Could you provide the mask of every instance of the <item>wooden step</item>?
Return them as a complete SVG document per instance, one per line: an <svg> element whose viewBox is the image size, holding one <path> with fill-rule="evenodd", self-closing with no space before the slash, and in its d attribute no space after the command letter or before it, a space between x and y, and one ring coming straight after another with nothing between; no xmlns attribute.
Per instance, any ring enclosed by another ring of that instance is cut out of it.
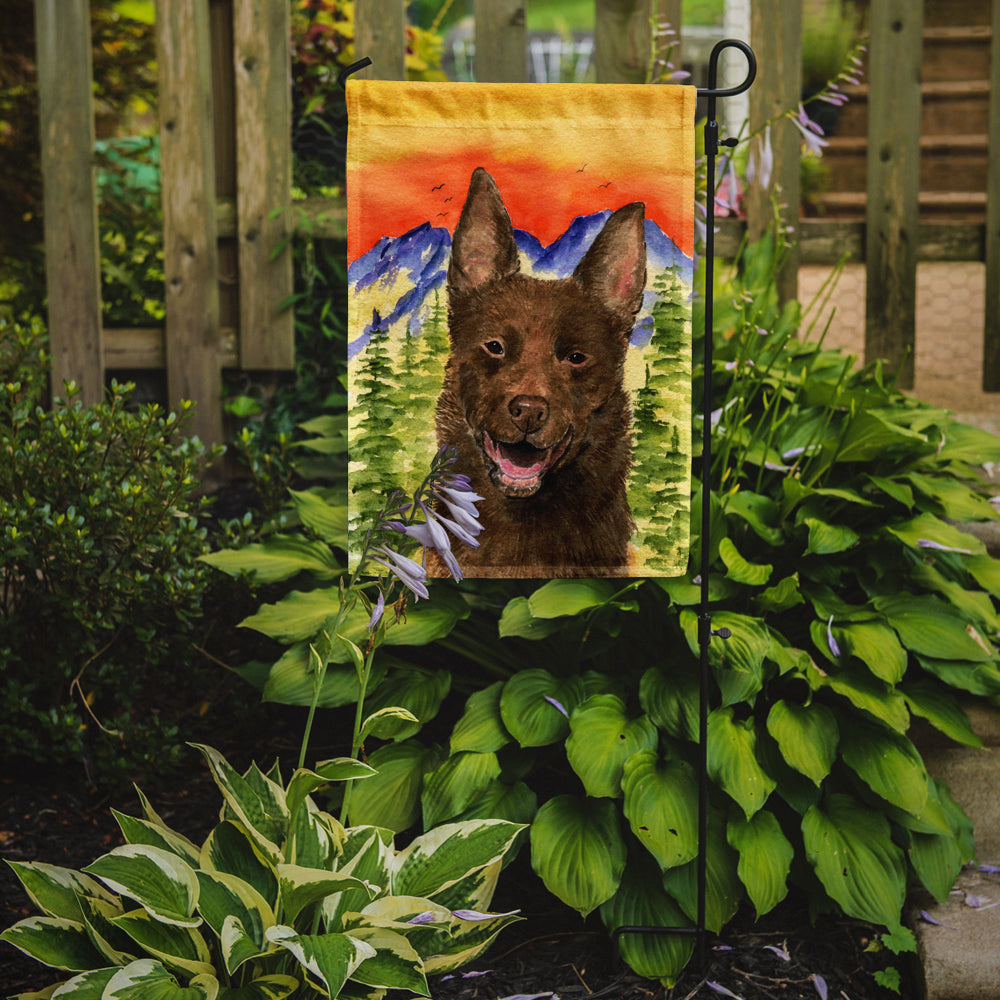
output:
<svg viewBox="0 0 1000 1000"><path fill-rule="evenodd" d="M959 221L981 223L985 217L986 201L986 192L920 192L918 204L921 219ZM862 220L866 217L867 196L863 191L849 192L830 192L817 196L816 201L825 217Z"/></svg>
<svg viewBox="0 0 1000 1000"><path fill-rule="evenodd" d="M921 78L926 83L963 80L988 80L990 75L990 51L992 32L990 25L942 26L925 28L923 35L923 52L921 64Z"/></svg>

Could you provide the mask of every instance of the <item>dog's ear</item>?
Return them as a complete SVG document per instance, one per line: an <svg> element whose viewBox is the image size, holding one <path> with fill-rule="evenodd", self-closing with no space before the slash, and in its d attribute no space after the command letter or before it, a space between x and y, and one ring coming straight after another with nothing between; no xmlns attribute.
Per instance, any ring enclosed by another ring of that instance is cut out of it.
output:
<svg viewBox="0 0 1000 1000"><path fill-rule="evenodd" d="M448 288L458 291L468 291L490 281L516 273L520 266L512 225L495 181L487 171L479 167L473 172L467 197L454 234L447 279Z"/></svg>
<svg viewBox="0 0 1000 1000"><path fill-rule="evenodd" d="M634 202L619 209L611 215L589 249L573 272L573 279L603 302L610 310L626 319L631 319L641 307L646 278L646 248L644 230L644 203Z"/></svg>

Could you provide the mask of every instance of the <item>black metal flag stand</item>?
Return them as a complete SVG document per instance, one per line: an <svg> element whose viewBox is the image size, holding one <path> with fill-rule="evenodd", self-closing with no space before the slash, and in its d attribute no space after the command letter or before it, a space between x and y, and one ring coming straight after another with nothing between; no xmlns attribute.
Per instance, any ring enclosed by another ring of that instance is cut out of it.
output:
<svg viewBox="0 0 1000 1000"><path fill-rule="evenodd" d="M614 931L613 939L617 943L623 934L693 934L697 936L698 961L702 971L706 966L706 926L708 778L707 771L707 725L710 675L709 666L709 647L713 636L725 639L731 634L728 629L712 630L709 606L709 543L711 512L711 421L712 381L714 254L716 159L721 146L736 146L737 138L720 139L716 111L716 99L742 94L748 90L756 76L756 58L748 43L734 39L724 39L715 45L709 58L708 87L697 91L698 95L707 99L707 120L703 130L707 170L705 259L706 269L704 315L704 359L700 589L698 637L700 651L698 853L697 864L697 918L695 927L621 926ZM743 51L749 66L744 82L732 88L717 88L718 64L722 52L729 47ZM365 57L341 70L337 82L343 87L348 76L372 63Z"/></svg>

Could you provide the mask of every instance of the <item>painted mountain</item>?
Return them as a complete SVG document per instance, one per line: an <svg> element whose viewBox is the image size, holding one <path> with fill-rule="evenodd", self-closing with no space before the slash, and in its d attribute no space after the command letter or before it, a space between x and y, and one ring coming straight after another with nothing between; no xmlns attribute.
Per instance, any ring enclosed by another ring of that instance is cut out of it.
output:
<svg viewBox="0 0 1000 1000"><path fill-rule="evenodd" d="M349 359L365 348L374 329L395 337L420 334L437 294L443 299L452 236L447 229L432 227L428 221L398 237L383 237L370 250L352 263L347 271L354 315L368 317L367 322L352 324ZM538 278L568 278L611 214L610 209L575 218L565 232L546 248L527 231L514 230L524 272ZM645 232L650 278L632 338L633 345L642 346L652 334L651 312L655 299L651 277L660 271L677 270L689 282L692 262L652 220L645 220Z"/></svg>

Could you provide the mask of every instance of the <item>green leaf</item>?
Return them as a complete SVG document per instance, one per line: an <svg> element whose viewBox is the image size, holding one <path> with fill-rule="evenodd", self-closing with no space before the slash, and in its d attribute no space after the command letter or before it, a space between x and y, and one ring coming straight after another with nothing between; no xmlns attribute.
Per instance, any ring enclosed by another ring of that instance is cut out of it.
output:
<svg viewBox="0 0 1000 1000"><path fill-rule="evenodd" d="M372 711L389 708L401 708L412 714L414 721L385 719L380 726L378 738L400 740L406 739L416 734L424 723L428 722L436 716L443 700L450 690L451 676L449 672L416 667L395 670L377 687L366 701L366 707Z"/></svg>
<svg viewBox="0 0 1000 1000"><path fill-rule="evenodd" d="M978 584L995 597L1000 597L1000 560L988 555L980 555L965 560L965 565Z"/></svg>
<svg viewBox="0 0 1000 1000"><path fill-rule="evenodd" d="M224 987L220 992L217 1000L284 1000L292 995L299 986L299 980L287 975L274 974L260 977L245 985L237 987Z"/></svg>
<svg viewBox="0 0 1000 1000"><path fill-rule="evenodd" d="M940 509L942 515L952 521L994 520L996 513L987 499L953 476L930 476L910 471L906 477L920 493L934 502Z"/></svg>
<svg viewBox="0 0 1000 1000"><path fill-rule="evenodd" d="M807 517L802 520L808 529L808 542L805 555L830 555L844 552L856 544L860 536L851 527L844 525L834 525L816 518Z"/></svg>
<svg viewBox="0 0 1000 1000"><path fill-rule="evenodd" d="M931 657L918 656L917 661L925 671L949 686L977 695L990 697L1000 695L1000 669L993 663L974 663L966 660L960 661L939 660Z"/></svg>
<svg viewBox="0 0 1000 1000"><path fill-rule="evenodd" d="M897 632L904 646L921 655L943 660L964 660L983 662L997 658L995 652L974 626L950 606L931 596L883 595L874 598L874 604Z"/></svg>
<svg viewBox="0 0 1000 1000"><path fill-rule="evenodd" d="M901 734L864 721L855 717L851 720L849 737L841 741L840 752L847 765L878 795L905 811L918 816L922 811L927 800L927 774L920 756L909 739Z"/></svg>
<svg viewBox="0 0 1000 1000"><path fill-rule="evenodd" d="M112 809L113 814L127 842L133 844L144 844L167 850L193 866L198 864L199 848L187 838L162 824L129 816Z"/></svg>
<svg viewBox="0 0 1000 1000"><path fill-rule="evenodd" d="M651 748L636 753L625 762L622 783L624 798L623 811L637 840L646 848L664 870L687 863L698 853L697 781L691 767L680 760L661 760Z"/></svg>
<svg viewBox="0 0 1000 1000"><path fill-rule="evenodd" d="M743 701L752 701L763 685L764 661L769 652L771 644L770 634L761 620L745 615L728 612L717 612L712 614L712 629L716 631L726 628L732 634L727 638L713 637L708 649L708 658L723 695L723 705L730 705ZM692 654L699 658L698 617L694 612L684 610L679 617Z"/></svg>
<svg viewBox="0 0 1000 1000"><path fill-rule="evenodd" d="M817 787L830 772L836 757L839 733L834 713L826 706L816 702L805 706L779 699L773 705L768 715L767 726L768 731L778 744L783 758L791 767L810 778Z"/></svg>
<svg viewBox="0 0 1000 1000"><path fill-rule="evenodd" d="M339 872L322 870L287 864L279 864L277 868L281 897L283 917L293 923L303 909L331 895L350 889L366 889L362 881L352 876Z"/></svg>
<svg viewBox="0 0 1000 1000"><path fill-rule="evenodd" d="M807 858L827 892L841 907L848 916L887 926L899 923L905 892L905 867L902 852L892 841L889 824L884 815L843 794L832 794L823 802L810 808L803 819L802 828Z"/></svg>
<svg viewBox="0 0 1000 1000"><path fill-rule="evenodd" d="M350 818L352 825L370 825L400 832L412 826L420 816L420 796L425 772L433 768L439 760L436 752L414 741L406 741L381 747L369 756L369 763L378 773L351 789Z"/></svg>
<svg viewBox="0 0 1000 1000"><path fill-rule="evenodd" d="M739 804L748 819L760 809L777 783L766 773L757 761L755 723L752 717L742 721L734 720L732 706L713 710L708 719L707 773L717 785Z"/></svg>
<svg viewBox="0 0 1000 1000"><path fill-rule="evenodd" d="M404 708L394 706L379 709L366 717L359 732L359 737L363 742L370 736L374 736L379 739L390 739L401 730L405 732L412 728L414 723L419 729L420 721L412 712Z"/></svg>
<svg viewBox="0 0 1000 1000"><path fill-rule="evenodd" d="M937 456L938 460L943 462L958 461L977 466L987 462L1000 462L1000 439L993 433L981 428L955 421L949 421Z"/></svg>
<svg viewBox="0 0 1000 1000"><path fill-rule="evenodd" d="M873 675L891 685L897 684L905 674L907 663L907 654L893 630L877 622L860 622L834 626L833 631L842 651L856 657L866 664Z"/></svg>
<svg viewBox="0 0 1000 1000"><path fill-rule="evenodd" d="M974 730L968 716L951 691L929 679L909 681L903 684L900 689L911 712L925 719L948 737L965 746L976 748L982 747L982 740Z"/></svg>
<svg viewBox="0 0 1000 1000"><path fill-rule="evenodd" d="M348 509L346 505L336 505L328 503L320 494L312 490L298 491L290 488L289 493L294 507L303 524L325 542L346 551L347 541Z"/></svg>
<svg viewBox="0 0 1000 1000"><path fill-rule="evenodd" d="M0 933L0 941L5 941L43 964L54 968L71 971L81 971L105 966L105 960L92 944L85 927L82 923L64 918L40 916L33 916L18 922Z"/></svg>
<svg viewBox="0 0 1000 1000"><path fill-rule="evenodd" d="M531 824L538 807L536 794L523 782L519 781L509 785L502 780L497 780L490 783L476 800L456 818L463 820L497 818L524 825Z"/></svg>
<svg viewBox="0 0 1000 1000"><path fill-rule="evenodd" d="M617 807L609 800L560 795L550 799L540 807L530 832L532 865L550 892L585 916L611 897L617 890L625 868L626 848L620 832Z"/></svg>
<svg viewBox="0 0 1000 1000"><path fill-rule="evenodd" d="M471 875L500 861L513 844L522 826L500 820L475 820L442 825L417 837L394 858L391 887L394 894L418 896L433 899L452 886Z"/></svg>
<svg viewBox="0 0 1000 1000"><path fill-rule="evenodd" d="M662 888L655 866L640 856L630 858L618 888L614 895L600 906L600 914L606 928L611 933L621 927L684 927L692 924L675 901ZM638 975L659 981L668 987L673 986L694 952L694 936L681 934L624 933L619 939L620 955Z"/></svg>
<svg viewBox="0 0 1000 1000"><path fill-rule="evenodd" d="M351 936L372 946L375 950L375 955L365 960L351 975L351 979L369 986L385 989L403 989L422 996L430 996L421 957L403 935L392 930L370 926L360 926L351 930Z"/></svg>
<svg viewBox="0 0 1000 1000"><path fill-rule="evenodd" d="M640 705L657 726L676 739L692 741L697 741L699 732L699 680L696 672L683 663L676 663L674 669L668 674L658 667L651 667L643 675L640 681L639 696Z"/></svg>
<svg viewBox="0 0 1000 1000"><path fill-rule="evenodd" d="M905 544L914 549L923 550L922 542L928 541L946 548L967 552L974 555L983 555L986 551L984 543L973 536L951 525L931 514L925 512L910 520L893 525L887 526L886 530L898 538Z"/></svg>
<svg viewBox="0 0 1000 1000"><path fill-rule="evenodd" d="M923 435L892 423L870 410L863 410L855 416L843 438L836 456L837 463L870 461L879 457L891 448L926 444L926 439Z"/></svg>
<svg viewBox="0 0 1000 1000"><path fill-rule="evenodd" d="M213 971L210 952L204 939L198 931L192 928L163 923L150 915L143 909L138 909L113 918L111 922L125 933L143 949L172 969L179 970L188 975L211 975Z"/></svg>
<svg viewBox="0 0 1000 1000"><path fill-rule="evenodd" d="M773 571L773 564L756 564L748 562L740 553L730 538L724 536L719 543L719 555L726 567L728 578L738 583L750 586L762 586L767 583Z"/></svg>
<svg viewBox="0 0 1000 1000"><path fill-rule="evenodd" d="M300 573L308 573L320 580L333 579L344 571L325 542L307 540L299 536L272 535L265 542L248 544L238 549L227 549L205 554L199 559L232 576L248 575L255 584L269 584L289 579Z"/></svg>
<svg viewBox="0 0 1000 1000"><path fill-rule="evenodd" d="M234 876L218 872L199 871L197 874L200 886L199 911L206 921L225 946L224 928L228 920L239 921L240 938L249 939L251 944L250 953L236 956L232 947L223 949L228 973L232 976L241 963L267 950L263 931L276 922L271 906L251 885Z"/></svg>
<svg viewBox="0 0 1000 1000"><path fill-rule="evenodd" d="M474 693L468 699L462 716L455 725L451 736L450 747L452 754L460 751L495 752L510 742L511 738L503 724L500 709L500 697L503 687L503 681L498 681Z"/></svg>
<svg viewBox="0 0 1000 1000"><path fill-rule="evenodd" d="M547 619L576 615L596 607L601 607L613 597L618 588L610 581L600 579L590 580L557 579L548 582L535 591L528 599L529 610L534 618Z"/></svg>
<svg viewBox="0 0 1000 1000"><path fill-rule="evenodd" d="M102 1000L105 988L118 971L118 967L109 967L85 972L75 976L58 986L58 994L50 993L55 987L50 987L42 993L19 994L9 1000L41 1000L50 996L57 996L58 1000Z"/></svg>
<svg viewBox="0 0 1000 1000"><path fill-rule="evenodd" d="M806 670L806 677L814 691L825 687L846 699L856 707L868 712L899 732L905 732L909 724L909 713L901 694L883 682L872 676L868 670L848 666L839 668L835 673L825 674L812 665Z"/></svg>
<svg viewBox="0 0 1000 1000"><path fill-rule="evenodd" d="M164 923L184 927L197 927L202 920L195 914L199 893L199 884L195 873L191 866L171 852L142 844L127 844L114 849L85 868L86 872L100 878L111 890L136 901L155 919Z"/></svg>
<svg viewBox="0 0 1000 1000"><path fill-rule="evenodd" d="M789 576L785 577L775 585L766 589L754 598L757 607L764 613L780 613L805 602L800 590L799 577L797 572Z"/></svg>
<svg viewBox="0 0 1000 1000"><path fill-rule="evenodd" d="M365 960L375 957L376 951L371 945L347 934L333 933L318 935L298 935L291 926L278 925L267 930L267 937L270 942L289 951L312 979L320 984L331 997L338 996L345 983Z"/></svg>
<svg viewBox="0 0 1000 1000"><path fill-rule="evenodd" d="M658 741L658 734L655 724L645 715L635 719L628 719L623 701L616 695L592 695L573 711L570 721L571 733L566 742L566 753L569 764L581 780L588 796L618 798L622 795L621 787L623 768L627 759L638 750L654 750Z"/></svg>
<svg viewBox="0 0 1000 1000"><path fill-rule="evenodd" d="M422 804L424 827L429 828L456 817L470 806L500 774L501 770L495 753L460 752L452 755L436 770L426 776L421 800Z"/></svg>
<svg viewBox="0 0 1000 1000"><path fill-rule="evenodd" d="M219 872L232 875L249 884L273 907L277 904L277 877L273 867L242 825L231 821L224 821L216 826L202 845L199 868L209 872Z"/></svg>
<svg viewBox="0 0 1000 1000"><path fill-rule="evenodd" d="M740 490L726 499L726 514L738 517L751 527L758 537L772 547L780 547L785 539L781 523L780 509L771 497L745 490Z"/></svg>
<svg viewBox="0 0 1000 1000"><path fill-rule="evenodd" d="M181 987L173 976L157 961L149 959L140 959L117 971L109 981L102 996L102 1000L216 1000L220 985L213 975L201 974L192 979L187 987Z"/></svg>
<svg viewBox="0 0 1000 1000"><path fill-rule="evenodd" d="M78 897L88 896L114 903L116 899L97 880L74 870L38 862L7 861L35 906L48 916L60 917L79 922L84 918Z"/></svg>
<svg viewBox="0 0 1000 1000"><path fill-rule="evenodd" d="M291 645L270 668L263 686L262 700L289 705L310 706L315 696L316 675L310 659L310 645L306 641ZM354 667L344 667L331 664L324 674L316 707L333 708L356 702L360 691L358 676ZM375 687L384 677L387 664L385 655L375 659L368 687ZM333 656L347 656L343 642L335 645Z"/></svg>
<svg viewBox="0 0 1000 1000"><path fill-rule="evenodd" d="M516 597L509 601L501 614L498 633L500 638L518 637L533 640L543 639L562 630L565 624L557 620L547 620L534 617L531 612L527 597Z"/></svg>
<svg viewBox="0 0 1000 1000"><path fill-rule="evenodd" d="M297 769L290 780L285 794L286 806L290 814L295 814L308 796L320 788L334 781L356 780L371 778L377 774L376 768L349 756L318 762L314 770L302 768Z"/></svg>
<svg viewBox="0 0 1000 1000"><path fill-rule="evenodd" d="M775 816L766 810L761 810L751 818L736 817L729 822L727 829L727 841L739 854L737 872L755 908L758 919L777 905L788 893L787 881L795 851L784 834Z"/></svg>
<svg viewBox="0 0 1000 1000"><path fill-rule="evenodd" d="M528 669L517 673L505 683L500 700L501 716L505 727L523 747L548 745L564 738L569 730L569 716L583 698L583 685L579 677L560 679L542 669Z"/></svg>

